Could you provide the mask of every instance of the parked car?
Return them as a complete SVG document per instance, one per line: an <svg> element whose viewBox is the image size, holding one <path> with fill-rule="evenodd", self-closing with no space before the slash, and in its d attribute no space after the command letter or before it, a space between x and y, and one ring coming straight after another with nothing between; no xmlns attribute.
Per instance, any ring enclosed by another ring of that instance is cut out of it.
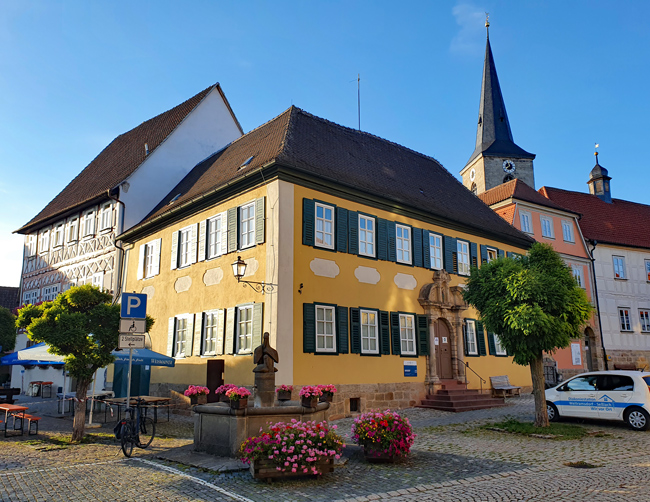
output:
<svg viewBox="0 0 650 502"><path fill-rule="evenodd" d="M549 421L556 421L563 417L574 417L613 420L621 420L625 422L634 430L647 430L650 426L650 372L642 371L601 371L580 374L552 388L546 390L546 398Z"/></svg>

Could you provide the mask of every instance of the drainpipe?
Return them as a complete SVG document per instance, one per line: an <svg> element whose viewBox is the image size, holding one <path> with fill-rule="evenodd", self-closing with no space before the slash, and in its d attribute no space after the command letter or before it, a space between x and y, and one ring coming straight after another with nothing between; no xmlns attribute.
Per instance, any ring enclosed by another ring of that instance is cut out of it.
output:
<svg viewBox="0 0 650 502"><path fill-rule="evenodd" d="M589 252L592 268L592 279L594 287L594 293L596 301L597 314L600 334L601 341L601 345L603 352L605 370L608 370L608 363L606 351L604 342L602 326L599 303L597 284L594 264L595 260L593 253L597 245L597 240L592 240L594 241L589 241L594 245Z"/></svg>
<svg viewBox="0 0 650 502"><path fill-rule="evenodd" d="M115 286L115 290L113 304L117 303L117 302L120 297L122 286L122 269L125 251L122 246L120 241L115 241L114 245L119 251L117 254L117 262L114 268L115 272L115 276L114 280ZM123 223L125 211L125 203L118 198L111 195L111 191L110 188L107 192L108 198L122 205L122 210L120 213L117 223L116 235L120 235L123 230Z"/></svg>

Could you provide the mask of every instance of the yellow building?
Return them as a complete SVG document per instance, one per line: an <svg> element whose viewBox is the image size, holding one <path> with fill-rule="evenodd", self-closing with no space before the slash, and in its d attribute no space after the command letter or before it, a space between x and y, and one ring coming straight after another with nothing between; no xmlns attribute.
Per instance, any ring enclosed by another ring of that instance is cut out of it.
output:
<svg viewBox="0 0 650 502"><path fill-rule="evenodd" d="M153 368L151 380L156 392L183 391L189 383L214 386L223 371L224 382L252 386L252 351L267 330L280 358L276 382L295 385L334 383L339 389L331 410L335 416L382 406L400 407L413 406L447 380L468 380L470 389L489 386L489 376L507 374L514 385L530 386L529 369L514 365L492 333L484 333L476 312L463 303L460 290L470 268L504 253L523 253L534 241L504 221L465 188L434 159L369 134L337 125L294 107L238 139L196 166L142 222L120 236L126 250L124 290L148 293L148 313L157 320L151 334L154 350L177 358L176 368ZM241 284L236 280L232 266L239 256L248 264ZM265 283L265 294L255 291L263 286L242 282Z"/></svg>

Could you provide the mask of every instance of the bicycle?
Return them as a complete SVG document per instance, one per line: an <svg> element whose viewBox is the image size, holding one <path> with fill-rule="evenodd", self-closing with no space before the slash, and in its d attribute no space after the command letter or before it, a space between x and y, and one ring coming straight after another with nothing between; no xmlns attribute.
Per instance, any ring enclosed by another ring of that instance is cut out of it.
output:
<svg viewBox="0 0 650 502"><path fill-rule="evenodd" d="M121 427L119 431L122 451L126 457L130 457L134 446L141 448L147 448L153 440L155 435L155 424L152 418L146 416L142 411L144 400L137 398L135 407L128 407L125 411L125 419L121 421Z"/></svg>

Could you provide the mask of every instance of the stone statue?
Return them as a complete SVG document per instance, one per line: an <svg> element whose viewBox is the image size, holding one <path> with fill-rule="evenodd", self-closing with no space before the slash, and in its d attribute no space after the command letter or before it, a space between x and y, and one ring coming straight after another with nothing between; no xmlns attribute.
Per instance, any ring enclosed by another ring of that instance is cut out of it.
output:
<svg viewBox="0 0 650 502"><path fill-rule="evenodd" d="M269 333L265 332L263 336L263 343L254 350L254 363L258 365L253 370L254 373L269 373L278 371L273 364L279 362L278 352L270 346L269 337Z"/></svg>

